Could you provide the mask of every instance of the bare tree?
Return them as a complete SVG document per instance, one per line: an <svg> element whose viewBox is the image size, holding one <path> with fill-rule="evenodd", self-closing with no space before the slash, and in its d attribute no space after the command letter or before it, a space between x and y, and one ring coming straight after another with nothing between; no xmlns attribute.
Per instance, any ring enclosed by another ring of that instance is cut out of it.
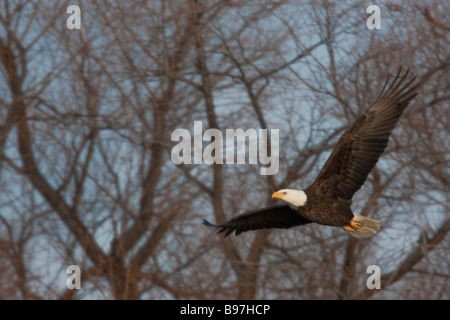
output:
<svg viewBox="0 0 450 320"><path fill-rule="evenodd" d="M31 1L2 1L0 8L0 297L12 299L339 299L387 299L391 298L448 299L449 265L449 128L449 49L447 1L438 1L382 7L382 30L366 29L365 3L359 0L347 5L336 1L319 1L262 3L258 1L134 1L81 3L82 30L66 29L66 4L53 5ZM382 230L373 238L357 240L338 229L312 225L286 230L261 230L223 239L201 225L201 217L221 222L243 211L271 203L270 194L281 187L304 189L312 182L343 131L374 102L388 74L394 74L400 65L409 66L422 84L420 93L406 110L392 136L389 146L353 203L354 212L383 220ZM192 129L194 121L202 121L203 129L280 129L280 171L275 175L260 175L260 165L200 164L173 164L171 133L178 128ZM77 264L82 270L82 290L66 289L66 267ZM366 286L370 264L381 267L381 291Z"/></svg>

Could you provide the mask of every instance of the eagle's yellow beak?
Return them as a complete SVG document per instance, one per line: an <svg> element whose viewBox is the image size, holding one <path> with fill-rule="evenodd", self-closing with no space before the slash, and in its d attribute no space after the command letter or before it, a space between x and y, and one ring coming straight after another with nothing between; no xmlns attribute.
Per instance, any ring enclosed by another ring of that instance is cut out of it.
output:
<svg viewBox="0 0 450 320"><path fill-rule="evenodd" d="M283 195L279 192L274 192L272 195L272 199L279 198L279 199L283 198Z"/></svg>

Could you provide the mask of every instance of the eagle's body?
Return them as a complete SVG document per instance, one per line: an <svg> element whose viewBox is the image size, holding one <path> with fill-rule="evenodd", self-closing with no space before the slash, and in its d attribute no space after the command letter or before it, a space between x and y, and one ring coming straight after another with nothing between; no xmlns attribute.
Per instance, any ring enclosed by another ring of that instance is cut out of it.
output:
<svg viewBox="0 0 450 320"><path fill-rule="evenodd" d="M353 213L351 209L352 197L361 187L386 147L391 133L397 121L411 99L417 95L418 85L411 86L416 77L404 83L409 71L401 75L401 68L391 85L387 87L389 78L375 103L348 129L341 136L332 153L319 173L315 181L303 191L288 189L284 189L274 193L271 197L280 199L288 204L271 206L246 212L231 219L227 222L215 226L204 219L204 225L220 228L220 232L225 232L226 236L235 231L236 235L245 231L266 228L287 228L312 222L325 225L342 227L356 237L363 237L375 234L379 228L379 221Z"/></svg>
<svg viewBox="0 0 450 320"><path fill-rule="evenodd" d="M313 187L309 187L304 191L307 197L307 201L304 206L296 208L302 216L309 221L325 225L336 226L342 226L349 225L353 217L353 213L350 208L351 201L340 200L336 200L326 195L319 189Z"/></svg>

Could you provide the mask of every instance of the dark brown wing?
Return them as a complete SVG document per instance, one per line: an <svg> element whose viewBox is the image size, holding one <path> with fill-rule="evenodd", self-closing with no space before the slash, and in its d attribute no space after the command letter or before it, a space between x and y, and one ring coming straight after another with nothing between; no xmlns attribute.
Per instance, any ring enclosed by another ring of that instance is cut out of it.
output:
<svg viewBox="0 0 450 320"><path fill-rule="evenodd" d="M221 228L217 233L225 232L225 237L235 231L235 235L238 235L243 232L251 230L270 228L289 228L300 225L310 223L310 221L300 216L298 212L287 205L275 205L259 209L248 211L235 217L224 223L219 225L215 225L203 219L203 224L209 227Z"/></svg>
<svg viewBox="0 0 450 320"><path fill-rule="evenodd" d="M375 165L387 145L390 134L403 111L411 100L418 94L418 84L411 86L415 78L405 82L409 69L401 76L401 67L393 81L388 88L389 77L387 80L377 100L359 120L343 134L329 158L320 172L314 183L331 197L351 200L355 192L359 190L364 183L368 175Z"/></svg>

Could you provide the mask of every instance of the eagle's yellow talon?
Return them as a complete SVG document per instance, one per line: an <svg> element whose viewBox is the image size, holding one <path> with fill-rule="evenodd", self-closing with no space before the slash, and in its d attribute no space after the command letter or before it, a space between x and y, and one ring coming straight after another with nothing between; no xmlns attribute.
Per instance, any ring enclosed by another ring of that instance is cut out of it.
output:
<svg viewBox="0 0 450 320"><path fill-rule="evenodd" d="M356 221L352 220L350 224L351 227L355 230L359 229L361 227L361 223Z"/></svg>
<svg viewBox="0 0 450 320"><path fill-rule="evenodd" d="M343 226L344 229L350 232L354 232L355 231L361 227L361 223L353 220L350 223L350 225Z"/></svg>
<svg viewBox="0 0 450 320"><path fill-rule="evenodd" d="M349 225L345 225L347 226L343 226L344 229L350 232L353 232L357 230L353 228Z"/></svg>

